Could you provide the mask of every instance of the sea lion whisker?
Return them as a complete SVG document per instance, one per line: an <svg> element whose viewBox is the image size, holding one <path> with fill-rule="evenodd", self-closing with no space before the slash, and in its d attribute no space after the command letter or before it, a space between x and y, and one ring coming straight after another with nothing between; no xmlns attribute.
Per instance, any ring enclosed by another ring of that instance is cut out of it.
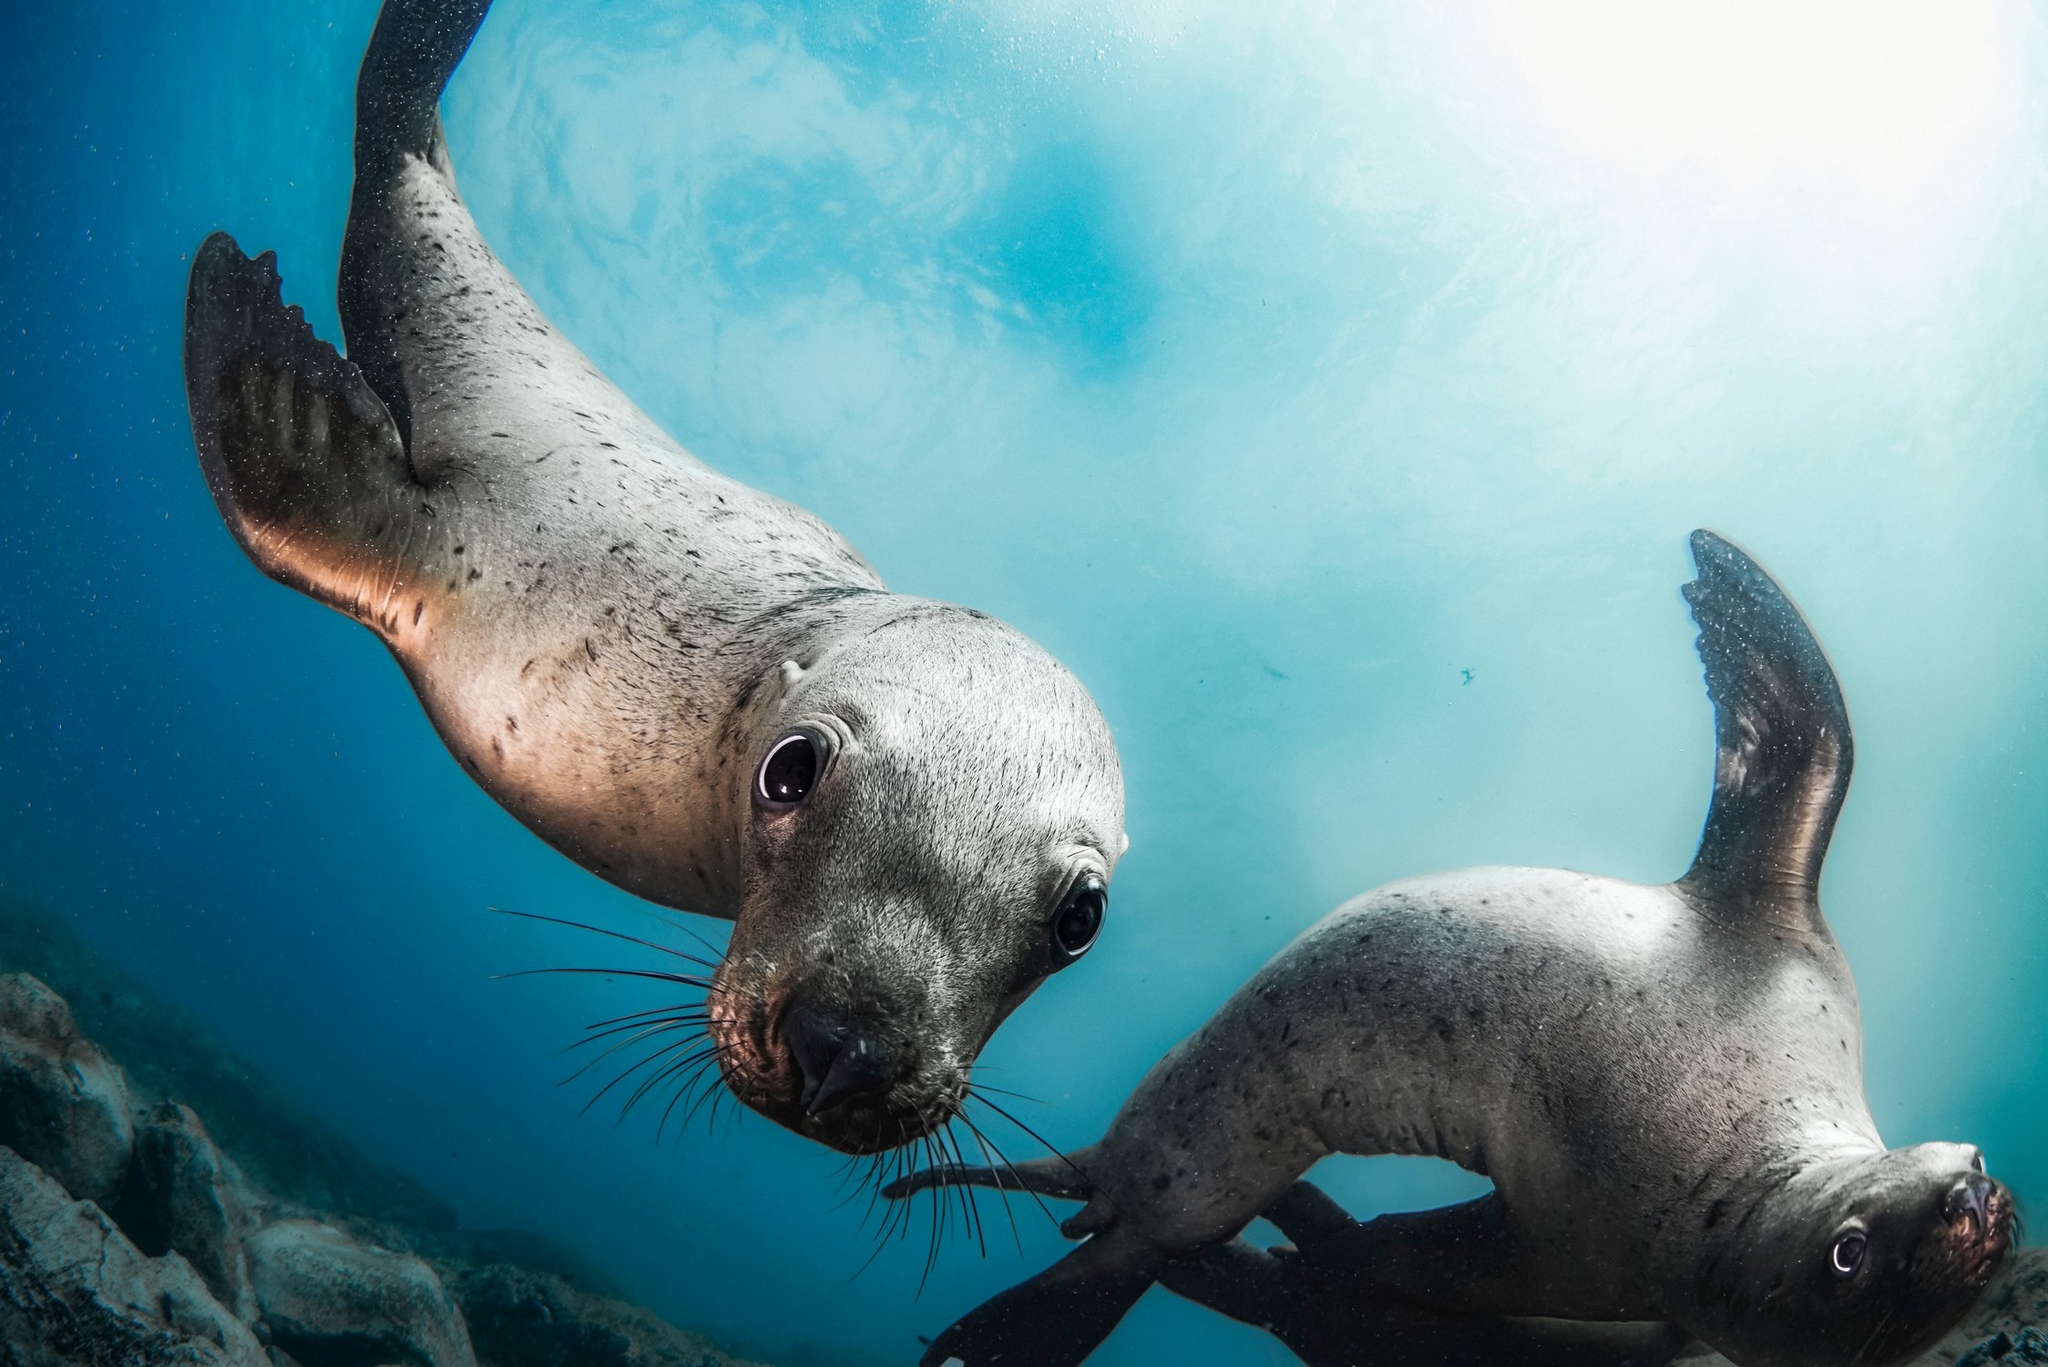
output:
<svg viewBox="0 0 2048 1367"><path fill-rule="evenodd" d="M722 1092L723 1088L718 1085L719 1080L711 1069L712 1060L708 1060L690 1080L682 1090L693 1097L679 1125L679 1133L690 1128L696 1116L709 1100ZM713 1085L698 1091L708 1079Z"/></svg>
<svg viewBox="0 0 2048 1367"><path fill-rule="evenodd" d="M1010 1201L1007 1185L999 1183L997 1188L999 1200L1013 1235L1013 1241L1020 1256L1022 1255L1021 1236ZM986 1166L996 1168L989 1143L978 1127L962 1112L955 1117L965 1125L977 1144ZM1007 1160L1002 1160L1003 1166L1008 1167Z"/></svg>
<svg viewBox="0 0 2048 1367"><path fill-rule="evenodd" d="M657 1015L663 1012L683 1013L702 1010L708 1011L708 1004L701 1002L683 1003L651 1008L606 1019L591 1023L583 1028L593 1030L641 1017Z"/></svg>
<svg viewBox="0 0 2048 1367"><path fill-rule="evenodd" d="M586 1114L600 1099L641 1069L661 1059L680 1047L687 1047L690 1041L686 1039L677 1041L638 1060L609 1081L579 1109L579 1116Z"/></svg>
<svg viewBox="0 0 2048 1367"><path fill-rule="evenodd" d="M987 1254L985 1231L974 1187L966 1183L957 1183L957 1187L965 1207L970 1226L974 1232L982 1258L986 1260ZM955 1162L962 1167L966 1166L964 1156L960 1148L957 1136L951 1131L950 1124L938 1130L942 1148L950 1147Z"/></svg>
<svg viewBox="0 0 2048 1367"><path fill-rule="evenodd" d="M629 1021L602 1029L590 1029L582 1037L563 1047L559 1053L566 1053L598 1042L615 1035L643 1028L651 1030L690 1028L702 1029L712 1018L707 1014L664 1016L644 1018Z"/></svg>
<svg viewBox="0 0 2048 1367"><path fill-rule="evenodd" d="M849 1277L849 1283L863 1275L889 1245L905 1213L901 1208L901 1203L892 1202L886 1207L883 1219L876 1232L875 1246L865 1260ZM900 1118L897 1122L899 1144L889 1151L875 1156L876 1192L880 1191L883 1185L880 1180L884 1167L893 1161L899 1173L910 1150L907 1133ZM875 1209L872 1200L862 1219L863 1228Z"/></svg>
<svg viewBox="0 0 2048 1367"><path fill-rule="evenodd" d="M694 940L716 959L722 959L726 953L723 948L714 944L698 931L682 921L666 914L665 909L646 904L640 904L630 908L650 917L666 927L688 936Z"/></svg>
<svg viewBox="0 0 2048 1367"><path fill-rule="evenodd" d="M1086 1174L1062 1151L1048 1141L1034 1129L1020 1120L999 1104L980 1094L978 1088L970 1087L970 1094L1041 1146L1053 1157L1064 1163L1078 1176L1085 1178Z"/></svg>
<svg viewBox="0 0 2048 1367"><path fill-rule="evenodd" d="M678 1028L664 1024L654 1024L647 1026L638 1034L616 1042L586 1061L567 1077L561 1080L557 1085L564 1086L572 1083L616 1053L642 1040L664 1033L668 1033Z"/></svg>
<svg viewBox="0 0 2048 1367"><path fill-rule="evenodd" d="M960 1118L969 1125L986 1149L993 1151L1000 1164L996 1170L998 1191L1003 1195L1007 1211L1009 1188L1013 1185L1027 1194L1051 1223L1057 1228L1062 1221L1046 1204L1041 1194L1024 1181L1012 1162L994 1140L979 1129L962 1111Z"/></svg>
<svg viewBox="0 0 2048 1367"><path fill-rule="evenodd" d="M664 1107L657 1124L656 1143L660 1143L676 1107L702 1082L708 1070L716 1063L716 1053L698 1062L687 1078L679 1082L674 1093ZM687 1125L687 1114L684 1123L678 1127L678 1143Z"/></svg>
<svg viewBox="0 0 2048 1367"><path fill-rule="evenodd" d="M617 1122L622 1123L641 1100L656 1087L707 1057L715 1055L718 1046L710 1045L695 1053L687 1055L666 1065L643 1079L621 1107ZM659 1057L688 1047L689 1040L674 1042L657 1053Z"/></svg>
<svg viewBox="0 0 2048 1367"><path fill-rule="evenodd" d="M975 1093L991 1093L1038 1105L1046 1105L1043 1099L1016 1091L995 1087L977 1081L970 1084Z"/></svg>
<svg viewBox="0 0 2048 1367"><path fill-rule="evenodd" d="M658 942L601 927L562 918L492 906L489 911L503 915L582 930L642 946L714 970L718 967L717 961L708 961Z"/></svg>
<svg viewBox="0 0 2048 1367"><path fill-rule="evenodd" d="M930 1227L926 1253L915 1299L921 1299L931 1274L935 1268L945 1236L951 1212L951 1204L946 1198L944 1182L932 1192L932 1221ZM943 1147L936 1142L933 1134L928 1130L920 1139L920 1145L927 1156L943 1156Z"/></svg>
<svg viewBox="0 0 2048 1367"><path fill-rule="evenodd" d="M574 974L637 978L676 984L712 992L728 991L704 978L649 970L589 967L551 967L507 972L491 975L492 981L547 974Z"/></svg>

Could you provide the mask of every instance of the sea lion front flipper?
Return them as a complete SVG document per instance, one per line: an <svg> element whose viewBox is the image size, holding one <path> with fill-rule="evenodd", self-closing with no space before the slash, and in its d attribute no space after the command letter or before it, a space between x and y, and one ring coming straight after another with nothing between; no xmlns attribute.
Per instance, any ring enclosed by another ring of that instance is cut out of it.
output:
<svg viewBox="0 0 2048 1367"><path fill-rule="evenodd" d="M1804 930L1823 928L1816 896L1822 861L1849 782L1854 754L1848 716L1833 669L1803 617L1778 585L1743 551L1712 532L1699 530L1690 539L1699 576L1683 590L1700 630L1697 646L1716 713L1717 758L1714 794L1696 860L1679 885L1715 913L1738 920L1755 913Z"/></svg>
<svg viewBox="0 0 2048 1367"><path fill-rule="evenodd" d="M388 411L356 367L316 337L297 306L285 306L273 253L249 259L226 233L214 233L195 255L188 291L184 344L187 396L201 464L221 515L247 554L270 576L388 633L394 626L408 578L406 549L433 515Z"/></svg>
<svg viewBox="0 0 2048 1367"><path fill-rule="evenodd" d="M884 1186L882 1195L888 1200L904 1200L921 1191L951 1187L973 1187L1022 1192L1052 1199L1087 1201L1096 1193L1086 1177L1083 1161L1089 1150L1083 1149L1072 1155L1055 1156L1006 1164L1002 1167L959 1164L942 1164L918 1170Z"/></svg>
<svg viewBox="0 0 2048 1367"><path fill-rule="evenodd" d="M1137 1240L1120 1237L1112 1230L1088 1240L1049 1269L982 1304L939 1335L920 1360L920 1367L986 1367L991 1364L1037 1367L1077 1367L1102 1343L1154 1280L1162 1265L1156 1254Z"/></svg>

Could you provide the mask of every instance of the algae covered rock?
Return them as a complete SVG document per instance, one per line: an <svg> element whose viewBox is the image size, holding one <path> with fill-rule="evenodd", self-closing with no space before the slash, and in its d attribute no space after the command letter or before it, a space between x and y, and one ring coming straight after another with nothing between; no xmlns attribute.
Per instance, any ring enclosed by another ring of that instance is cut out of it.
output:
<svg viewBox="0 0 2048 1367"><path fill-rule="evenodd" d="M74 1199L54 1179L10 1149L0 1147L0 1360L22 1367L270 1367L272 1360L250 1329L214 1299L201 1279L176 1255L153 1259L142 1254L94 1203Z"/></svg>
<svg viewBox="0 0 2048 1367"><path fill-rule="evenodd" d="M122 1189L134 1142L130 1095L123 1072L96 1045L80 1037L69 1004L35 977L19 973L0 978L0 1142L45 1171L73 1196L109 1207Z"/></svg>
<svg viewBox="0 0 2048 1367"><path fill-rule="evenodd" d="M410 1367L475 1367L476 1359L462 1314L432 1268L418 1258L360 1242L338 1228L313 1220L293 1219L266 1226L247 1240L247 1255L255 1295L277 1346L300 1360L406 1364Z"/></svg>
<svg viewBox="0 0 2048 1367"><path fill-rule="evenodd" d="M215 1296L242 1319L254 1319L257 1307L243 1241L255 1230L255 1198L236 1166L220 1151L197 1115L184 1105L167 1101L151 1111L137 1124L133 1159L128 1182L115 1213L123 1229L142 1251L155 1257L174 1249L199 1273Z"/></svg>

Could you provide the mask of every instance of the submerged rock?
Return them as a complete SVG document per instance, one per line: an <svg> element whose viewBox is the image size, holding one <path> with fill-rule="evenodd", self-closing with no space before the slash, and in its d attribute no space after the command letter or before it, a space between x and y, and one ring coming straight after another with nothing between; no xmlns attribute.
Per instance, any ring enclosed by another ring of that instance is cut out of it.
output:
<svg viewBox="0 0 2048 1367"><path fill-rule="evenodd" d="M639 1308L571 1285L603 1280L573 1256L532 1234L458 1229L452 1212L406 1178L371 1165L341 1139L283 1101L249 1068L44 923L34 936L0 913L0 961L27 964L66 983L134 1069L133 1079L82 1033L67 1001L36 976L0 976L0 1145L0 1214L0 1367L613 1367L749 1367ZM194 1108L160 1097L193 1096L219 1125L219 1144ZM136 1119L131 1088L153 1104Z"/></svg>
<svg viewBox="0 0 2048 1367"><path fill-rule="evenodd" d="M114 1213L123 1229L142 1251L155 1257L174 1249L201 1275L215 1296L242 1319L253 1319L257 1308L244 1243L257 1226L253 1213L257 1201L236 1166L220 1151L197 1115L181 1103L165 1102L149 1113L136 1127L135 1149L128 1182Z"/></svg>
<svg viewBox="0 0 2048 1367"><path fill-rule="evenodd" d="M683 1367L751 1367L722 1353L702 1337L680 1331L650 1313L619 1301L578 1291L561 1278L502 1264L477 1268L449 1269L449 1283L465 1314L479 1358L492 1367Z"/></svg>
<svg viewBox="0 0 2048 1367"><path fill-rule="evenodd" d="M130 1097L124 1073L95 1044L81 1038L68 1003L36 978L19 972L0 979L0 1142L56 1179L72 1196L110 1207L123 1186L134 1142Z"/></svg>
<svg viewBox="0 0 2048 1367"><path fill-rule="evenodd" d="M277 1346L306 1363L397 1363L412 1367L476 1367L476 1356L462 1315L433 1269L418 1258L360 1242L338 1228L314 1220L294 1219L268 1225L248 1240L247 1253L255 1295Z"/></svg>
<svg viewBox="0 0 2048 1367"><path fill-rule="evenodd" d="M9 1148L0 1148L0 1359L18 1367L273 1367L273 1361L250 1329L212 1297L203 1281L175 1254L153 1259L140 1252L93 1202L74 1200L53 1178Z"/></svg>
<svg viewBox="0 0 2048 1367"><path fill-rule="evenodd" d="M2002 1332L1958 1358L1955 1367L1988 1367L1997 1363L2007 1364L2011 1367L2048 1367L2048 1334L2029 1326L2021 1330L2016 1337Z"/></svg>

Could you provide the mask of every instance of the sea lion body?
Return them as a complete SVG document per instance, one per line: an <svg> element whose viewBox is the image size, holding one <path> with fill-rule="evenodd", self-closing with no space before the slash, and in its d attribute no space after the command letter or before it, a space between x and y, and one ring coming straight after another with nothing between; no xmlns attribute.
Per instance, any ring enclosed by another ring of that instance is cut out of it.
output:
<svg viewBox="0 0 2048 1367"><path fill-rule="evenodd" d="M1299 1322L1326 1349L1329 1326L1304 1291L1496 1324L1527 1317L1634 1325L1668 1353L1690 1335L1746 1367L1864 1367L1901 1360L1937 1340L1996 1272L2014 1237L2013 1203L1970 1145L1938 1143L1887 1151L1864 1098L1857 990L1817 903L1821 863L1852 770L1851 730L1832 669L1790 599L1737 547L1702 531L1692 541L1700 576L1687 588L1717 722L1716 786L1700 847L1685 877L1657 887L1555 869L1485 868L1408 880L1365 894L1304 933L1146 1075L1096 1146L1009 1172L943 1168L896 1185L893 1195L948 1181L1018 1185L1089 1202L1064 1228L1087 1242L1049 1271L987 1303L938 1338L925 1363L1079 1363L1154 1279L1285 1336ZM1494 1193L1461 1206L1327 1227L1295 1255L1276 1258L1232 1239L1255 1215L1307 1200L1297 1181L1321 1157L1333 1153L1438 1155L1493 1179Z"/></svg>
<svg viewBox="0 0 2048 1367"><path fill-rule="evenodd" d="M488 0L391 0L381 15L359 78L355 188L344 247L339 301L350 354L344 360L282 302L275 266L216 233L196 255L188 301L185 371L200 460L225 522L264 571L368 625L394 654L453 755L488 792L543 838L609 880L655 902L738 921L707 1002L717 1066L740 1099L799 1131L853 1152L905 1143L953 1113L986 1037L1041 979L1088 947L1047 927L1094 929L1123 839L1121 778L1107 724L1072 674L1012 627L965 607L893 594L848 542L812 514L712 471L682 450L554 329L484 242L457 193L437 113L438 96L488 10ZM770 756L788 744L803 761L769 776Z"/></svg>
<svg viewBox="0 0 2048 1367"><path fill-rule="evenodd" d="M1483 868L1397 882L1354 899L1304 934L1145 1078L1098 1146L1080 1160L1107 1202L1159 1247L1190 1248L1230 1237L1323 1156L1334 1153L1439 1156L1490 1178L1519 1230L1520 1256L1495 1289L1467 1288L1472 1304L1500 1314L1624 1320L1666 1318L1673 1288L1693 1277L1698 1232L1714 1211L1747 1210L1762 1174L1827 1151L1850 1154L1878 1146L1856 1068L1838 1061L1861 1056L1853 983L1832 940L1803 936L1787 955L1788 932L1754 933L1713 918L1676 890L1551 869ZM1558 1279L1521 1276L1522 1264L1560 1268ZM1779 1022L1768 1041L1752 1025L1761 1017Z"/></svg>

